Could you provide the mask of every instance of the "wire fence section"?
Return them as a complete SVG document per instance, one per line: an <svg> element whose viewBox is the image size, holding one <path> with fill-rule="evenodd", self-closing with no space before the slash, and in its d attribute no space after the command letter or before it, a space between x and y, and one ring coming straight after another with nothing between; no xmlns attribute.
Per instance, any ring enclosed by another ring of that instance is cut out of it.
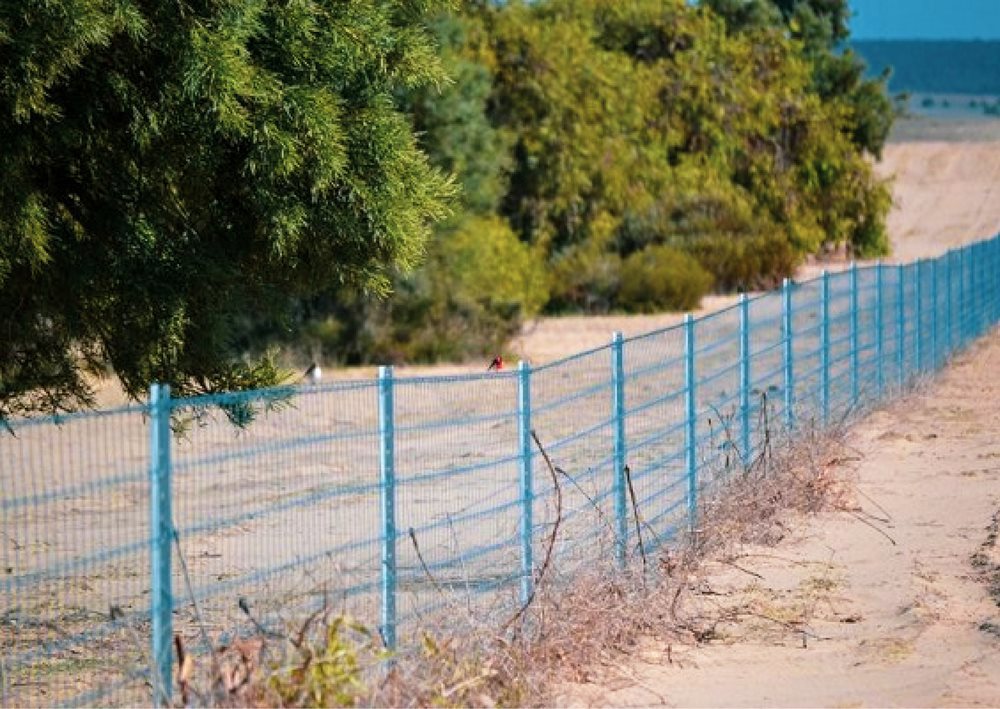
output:
<svg viewBox="0 0 1000 709"><path fill-rule="evenodd" d="M470 376L399 378L386 366L375 380L342 382L188 399L172 399L166 386L154 386L146 404L52 418L8 421L0 440L0 705L167 704L172 694L175 634L195 653L245 634L276 632L320 607L335 607L369 624L387 646L405 649L421 628L468 621L502 623L530 597L543 564L562 577L594 564L625 565L640 552L668 542L697 519L699 498L728 470L753 460L767 443L765 431L793 437L797 427L822 427L866 408L936 368L1000 318L1000 237L906 265L856 267L740 301L722 311L629 339L615 333L608 345L552 363Z"/></svg>

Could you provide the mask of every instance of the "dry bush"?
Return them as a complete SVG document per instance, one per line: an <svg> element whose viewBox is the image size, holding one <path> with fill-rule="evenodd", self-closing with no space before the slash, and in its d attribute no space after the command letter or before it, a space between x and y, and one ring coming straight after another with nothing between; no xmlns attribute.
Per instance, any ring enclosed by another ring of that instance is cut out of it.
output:
<svg viewBox="0 0 1000 709"><path fill-rule="evenodd" d="M750 606L708 609L688 600L698 596L704 562L713 560L734 565L743 544L773 545L787 535L789 517L832 509L844 510L871 524L855 502L855 491L844 464L860 458L845 442L845 426L822 430L799 428L793 440L775 441L766 426L760 454L748 466L711 471L703 478L716 481L701 493L696 528L650 557L633 555L624 571L595 566L565 574L550 562L559 527L557 518L530 603L512 613L502 627L470 617L460 632L425 632L418 647L390 656L367 629L325 609L285 635L255 638L223 650L200 683L215 690L197 693L189 676L181 699L201 704L308 706L352 705L369 706L539 706L551 703L561 683L590 681L615 671L616 659L648 637L670 643L706 642L718 637L718 626L752 614L804 634L796 620L768 616ZM558 491L561 471L541 449ZM632 511L641 521L641 509Z"/></svg>

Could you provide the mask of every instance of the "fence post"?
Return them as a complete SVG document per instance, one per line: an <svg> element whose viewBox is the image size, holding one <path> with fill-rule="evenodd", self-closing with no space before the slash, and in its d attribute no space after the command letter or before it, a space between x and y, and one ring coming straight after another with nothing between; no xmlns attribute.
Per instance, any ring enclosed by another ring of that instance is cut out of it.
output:
<svg viewBox="0 0 1000 709"><path fill-rule="evenodd" d="M521 563L521 604L527 605L533 594L533 510L534 500L533 487L532 438L530 377L531 371L529 363L522 360L518 366L518 407L519 439L521 462L521 492L522 510L520 531L522 548Z"/></svg>
<svg viewBox="0 0 1000 709"><path fill-rule="evenodd" d="M897 382L899 389L902 390L905 379L905 309L904 305L905 291L904 277L905 271L903 264L896 264L897 282L896 305L896 334Z"/></svg>
<svg viewBox="0 0 1000 709"><path fill-rule="evenodd" d="M396 491L395 486L395 469L393 371L392 366L380 366L378 370L380 460L380 482L382 537L381 562L381 624L382 638L387 648L394 651L397 644L396 608L397 576L396 541L397 536L395 512Z"/></svg>
<svg viewBox="0 0 1000 709"><path fill-rule="evenodd" d="M987 251L984 244L980 242L977 246L977 291L976 289L978 326L979 334L982 335L986 330L986 318L985 314L986 294L986 273L985 269L986 265Z"/></svg>
<svg viewBox="0 0 1000 709"><path fill-rule="evenodd" d="M613 487L615 511L615 559L620 568L625 566L628 533L627 494L625 476L626 453L625 416L625 390L623 337L622 332L614 332L612 340L612 409L614 425L613 434L614 456Z"/></svg>
<svg viewBox="0 0 1000 709"><path fill-rule="evenodd" d="M784 416L786 428L790 430L794 424L794 355L793 322L792 287L790 278L784 278L782 288L784 344L784 405L785 409Z"/></svg>
<svg viewBox="0 0 1000 709"><path fill-rule="evenodd" d="M914 264L914 284L915 316L914 347L915 372L919 374L922 370L922 353L923 325L922 302L922 259L918 258Z"/></svg>
<svg viewBox="0 0 1000 709"><path fill-rule="evenodd" d="M686 456L688 484L687 489L687 497L689 529L694 532L697 521L697 474L696 451L696 417L695 342L695 322L693 317L689 312L684 318L685 344L685 379L686 401Z"/></svg>
<svg viewBox="0 0 1000 709"><path fill-rule="evenodd" d="M885 371L884 360L884 324L883 320L884 286L883 264L880 259L875 265L876 287L875 310L876 348L877 383L877 395L880 399L884 390Z"/></svg>
<svg viewBox="0 0 1000 709"><path fill-rule="evenodd" d="M975 267L975 284L973 290L974 297L976 305L975 309L976 317L976 337L980 336L983 332L983 310L982 306L983 300L983 281L982 276L983 270L982 245L980 241L973 246L974 254L973 262Z"/></svg>
<svg viewBox="0 0 1000 709"><path fill-rule="evenodd" d="M850 334L851 380L852 404L856 405L859 399L859 323L859 300L857 271L857 262L852 262L850 273Z"/></svg>
<svg viewBox="0 0 1000 709"><path fill-rule="evenodd" d="M931 261L931 369L936 370L940 361L941 352L940 341L938 338L938 311L942 308L938 302L938 262L941 258L933 258Z"/></svg>
<svg viewBox="0 0 1000 709"><path fill-rule="evenodd" d="M959 265L959 278L961 285L961 292L962 296L958 306L958 313L960 332L961 333L959 346L963 347L969 338L969 296L971 292L966 281L968 277L968 270L965 264L966 249L964 245L958 247Z"/></svg>
<svg viewBox="0 0 1000 709"><path fill-rule="evenodd" d="M975 336L975 303L976 299L975 288L975 266L973 245L967 245L968 260L969 264L968 273L969 282L968 315L968 333L970 342Z"/></svg>
<svg viewBox="0 0 1000 709"><path fill-rule="evenodd" d="M972 289L969 284L972 268L968 264L969 248L965 245L961 245L962 264L962 287L964 291L962 298L962 344L964 345L971 339L972 329L971 325L972 321L972 309L969 304L972 302Z"/></svg>
<svg viewBox="0 0 1000 709"><path fill-rule="evenodd" d="M824 426L828 424L829 418L830 369L829 364L829 334L830 330L829 323L829 272L825 269L822 274L821 287L821 388L822 418Z"/></svg>
<svg viewBox="0 0 1000 709"><path fill-rule="evenodd" d="M982 252L983 267L982 276L982 285L985 290L983 294L983 321L984 331L988 331L992 324L991 308L992 302L992 284L990 275L992 266L993 245L992 240L987 240L983 245Z"/></svg>
<svg viewBox="0 0 1000 709"><path fill-rule="evenodd" d="M150 421L150 517L151 561L151 622L153 703L157 706L170 706L172 689L172 614L173 608L171 562L171 549L174 530L171 505L171 465L170 436L171 402L169 385L153 383L150 389L149 401Z"/></svg>
<svg viewBox="0 0 1000 709"><path fill-rule="evenodd" d="M994 239L990 239L984 245L984 249L983 285L986 290L984 297L984 326L986 330L991 329L993 324L994 296L994 291L993 287L994 281L994 265L995 243Z"/></svg>
<svg viewBox="0 0 1000 709"><path fill-rule="evenodd" d="M991 329L994 323L995 301L995 263L996 241L995 237L986 242L984 249L984 286L986 290L984 308L984 312L986 320L986 329Z"/></svg>
<svg viewBox="0 0 1000 709"><path fill-rule="evenodd" d="M947 348L949 355L954 349L954 326L955 312L953 300L954 280L954 248L948 250L945 258L946 272L946 290L945 305L947 313L946 327L947 329Z"/></svg>
<svg viewBox="0 0 1000 709"><path fill-rule="evenodd" d="M989 280L990 308L990 327L996 324L998 318L1000 318L1000 235L993 236L993 242L990 249L989 266L986 270L986 276Z"/></svg>
<svg viewBox="0 0 1000 709"><path fill-rule="evenodd" d="M740 394L741 438L741 455L744 466L749 465L751 459L750 446L750 390L751 386L750 369L750 338L749 303L746 293L741 293L739 301L740 326Z"/></svg>

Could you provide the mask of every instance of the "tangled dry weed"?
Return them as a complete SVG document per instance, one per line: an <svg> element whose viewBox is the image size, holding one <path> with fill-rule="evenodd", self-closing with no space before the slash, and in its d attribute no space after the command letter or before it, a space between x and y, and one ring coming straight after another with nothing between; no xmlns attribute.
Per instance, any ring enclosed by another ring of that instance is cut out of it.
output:
<svg viewBox="0 0 1000 709"><path fill-rule="evenodd" d="M850 463L861 458L845 441L845 427L798 429L793 440L775 441L765 424L758 455L747 466L729 462L713 476L714 484L703 492L696 524L681 538L649 555L641 544L624 570L598 567L562 576L551 553L560 533L560 470L536 438L557 492L557 511L532 597L502 624L467 622L461 632L424 630L417 648L389 654L375 632L326 606L286 633L261 633L216 649L200 669L178 640L180 701L184 704L296 706L539 706L551 703L562 684L587 682L616 672L616 657L652 639L665 646L668 660L676 643L701 643L725 638L728 626L751 617L778 634L809 640L808 620L819 600L839 583L829 569L819 569L788 600L748 592L736 603L715 603L703 575L707 562L726 564L751 578L756 574L739 563L745 546L771 546L786 538L793 516L841 509L885 534L878 524L880 517L863 509L850 473ZM634 517L638 531L642 517L632 497Z"/></svg>

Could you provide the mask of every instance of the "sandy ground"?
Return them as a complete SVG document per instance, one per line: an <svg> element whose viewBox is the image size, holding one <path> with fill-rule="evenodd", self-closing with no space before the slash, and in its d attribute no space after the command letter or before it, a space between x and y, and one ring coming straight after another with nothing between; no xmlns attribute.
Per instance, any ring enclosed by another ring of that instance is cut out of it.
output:
<svg viewBox="0 0 1000 709"><path fill-rule="evenodd" d="M751 604L772 618L803 623L804 634L768 619L728 626L719 639L703 645L667 648L651 643L615 664L617 680L568 689L562 704L598 706L1000 706L1000 597L989 597L989 577L1000 586L1000 553L995 536L1000 509L1000 444L995 423L1000 417L1000 332L995 332L956 359L929 387L867 417L851 434L860 456L844 474L856 474L865 510L888 521L882 527L891 540L845 513L798 521L793 535L775 549L747 549L741 565L761 578L723 566L708 578L708 593L723 607ZM1000 141L969 143L930 142L889 145L879 171L894 176L894 209L888 220L896 261L935 256L950 248L1000 231ZM527 351L547 354L568 337L566 323L541 321L522 340ZM589 344L590 327L630 329L630 318L588 321L583 344Z"/></svg>
<svg viewBox="0 0 1000 709"><path fill-rule="evenodd" d="M1000 513L1000 443L994 423L1000 415L1000 386L992 375L1000 368L1000 332L962 354L930 387L868 417L851 435L860 458L845 475L856 472L862 507L889 522L881 526L893 541L848 514L836 513L798 522L788 540L771 549L747 548L738 564L761 578L720 565L702 588L723 608L749 604L767 616L801 625L805 634L760 618L724 628L717 640L695 647L673 645L668 662L666 648L650 644L634 656L617 662L630 679L572 689L563 704L599 706L1000 706L1000 598L990 598L985 577L1000 573L1000 552L995 538L988 540L992 515Z"/></svg>

